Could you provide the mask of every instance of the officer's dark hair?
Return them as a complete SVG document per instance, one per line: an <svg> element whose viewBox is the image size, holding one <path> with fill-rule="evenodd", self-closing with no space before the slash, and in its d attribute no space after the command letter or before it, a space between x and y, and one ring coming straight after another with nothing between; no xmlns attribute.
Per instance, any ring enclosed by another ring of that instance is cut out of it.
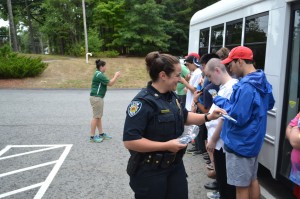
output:
<svg viewBox="0 0 300 199"><path fill-rule="evenodd" d="M219 56L218 55L214 53L209 53L211 54L204 54L201 58L199 62L201 63L199 64L204 64L202 63L206 64L210 59L215 58L219 58Z"/></svg>
<svg viewBox="0 0 300 199"><path fill-rule="evenodd" d="M179 64L180 63L178 58L169 54L161 54L157 51L153 51L155 52L148 53L145 59L146 63L146 67L150 77L153 82L157 81L159 76L159 74L162 70L163 71L165 72L167 76L170 76L173 71L174 73L175 69L175 64Z"/></svg>
<svg viewBox="0 0 300 199"><path fill-rule="evenodd" d="M94 62L96 63L96 67L99 71L100 67L102 67L106 65L106 62L99 59L98 59Z"/></svg>

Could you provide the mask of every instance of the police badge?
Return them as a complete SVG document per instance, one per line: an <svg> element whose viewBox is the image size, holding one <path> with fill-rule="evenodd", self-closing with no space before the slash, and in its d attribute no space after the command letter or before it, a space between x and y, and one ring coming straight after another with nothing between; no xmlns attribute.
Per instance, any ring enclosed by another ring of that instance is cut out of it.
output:
<svg viewBox="0 0 300 199"><path fill-rule="evenodd" d="M141 109L142 107L142 103L139 101L132 101L129 106L127 111L129 116L132 117L136 115Z"/></svg>

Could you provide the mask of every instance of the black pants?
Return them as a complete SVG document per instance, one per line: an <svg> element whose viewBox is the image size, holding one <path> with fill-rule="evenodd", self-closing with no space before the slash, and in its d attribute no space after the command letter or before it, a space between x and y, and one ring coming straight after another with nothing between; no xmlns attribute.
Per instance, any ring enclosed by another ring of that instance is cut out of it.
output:
<svg viewBox="0 0 300 199"><path fill-rule="evenodd" d="M195 142L196 146L195 146L197 150L206 151L205 141L207 138L207 129L205 125L205 124L201 125L199 127L199 133L197 137L195 138Z"/></svg>
<svg viewBox="0 0 300 199"><path fill-rule="evenodd" d="M236 197L236 190L235 186L234 186L227 184L226 162L225 152L224 154L222 148L219 150L214 149L214 162L216 174L216 179L218 183L219 188L219 192L222 199L235 199Z"/></svg>
<svg viewBox="0 0 300 199"><path fill-rule="evenodd" d="M153 169L150 165L142 165L134 176L130 177L130 185L135 194L135 199L172 199L177 198L184 199L188 199L188 190L187 177L185 169L182 161L175 165L171 165L168 169L157 168Z"/></svg>

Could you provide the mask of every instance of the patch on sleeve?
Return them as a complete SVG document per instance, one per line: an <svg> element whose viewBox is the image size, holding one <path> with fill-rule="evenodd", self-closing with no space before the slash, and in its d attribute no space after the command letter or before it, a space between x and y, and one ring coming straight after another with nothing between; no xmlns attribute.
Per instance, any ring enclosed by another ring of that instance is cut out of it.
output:
<svg viewBox="0 0 300 199"><path fill-rule="evenodd" d="M132 117L136 115L137 115L137 113L141 110L142 106L142 103L139 101L132 101L129 106L127 111L129 116Z"/></svg>

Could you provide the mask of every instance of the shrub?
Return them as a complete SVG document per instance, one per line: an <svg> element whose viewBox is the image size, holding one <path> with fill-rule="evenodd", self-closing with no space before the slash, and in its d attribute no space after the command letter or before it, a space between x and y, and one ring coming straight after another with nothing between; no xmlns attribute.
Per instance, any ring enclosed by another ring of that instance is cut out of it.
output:
<svg viewBox="0 0 300 199"><path fill-rule="evenodd" d="M119 56L119 53L116 51L102 51L104 52L93 53L93 57L102 57L100 58L105 57L114 58Z"/></svg>
<svg viewBox="0 0 300 199"><path fill-rule="evenodd" d="M83 46L79 44L75 44L73 45L67 49L66 54L69 55L77 57L83 56L85 54L85 50Z"/></svg>
<svg viewBox="0 0 300 199"><path fill-rule="evenodd" d="M103 39L101 39L99 38L99 34L97 30L91 29L90 29L88 33L88 48L89 52L95 52L99 50L103 44Z"/></svg>
<svg viewBox="0 0 300 199"><path fill-rule="evenodd" d="M1 48L0 49L0 78L19 78L30 77L34 77L41 74L46 68L47 64L42 62L41 58L33 58L22 56L20 56L16 53L14 53L10 51L8 51L6 46L5 46Z"/></svg>

